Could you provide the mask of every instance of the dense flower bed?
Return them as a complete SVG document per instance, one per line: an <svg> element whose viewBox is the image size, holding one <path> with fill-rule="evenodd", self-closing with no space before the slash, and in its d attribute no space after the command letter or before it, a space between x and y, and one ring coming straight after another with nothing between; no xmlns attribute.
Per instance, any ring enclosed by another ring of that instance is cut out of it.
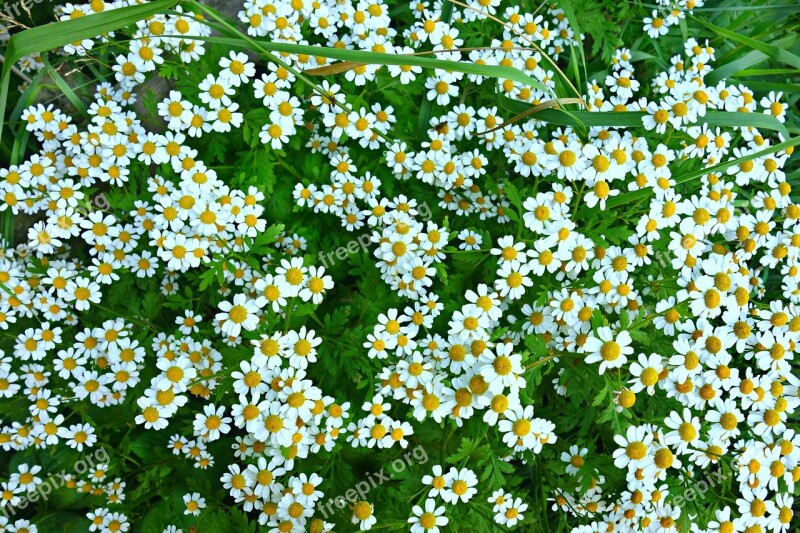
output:
<svg viewBox="0 0 800 533"><path fill-rule="evenodd" d="M540 8L490 0L462 2L252 1L232 21L200 3L184 2L111 33L66 43L59 61L92 69L93 95L59 83L74 111L46 102L24 108L19 121L37 150L17 149L7 124L2 139L21 157L0 170L0 209L30 222L0 259L0 394L2 398L0 531L234 531L315 532L377 529L423 531L790 531L800 456L795 410L800 402L793 360L800 333L800 208L786 172L795 142L785 124L790 111L780 91L758 92L716 73L717 50L707 39L684 34L698 2L660 3L636 29L661 57L619 46L601 74L580 69L585 44L570 4ZM137 2L95 2L58 7L61 21L104 15ZM21 62L22 73L53 71L39 56Z"/></svg>

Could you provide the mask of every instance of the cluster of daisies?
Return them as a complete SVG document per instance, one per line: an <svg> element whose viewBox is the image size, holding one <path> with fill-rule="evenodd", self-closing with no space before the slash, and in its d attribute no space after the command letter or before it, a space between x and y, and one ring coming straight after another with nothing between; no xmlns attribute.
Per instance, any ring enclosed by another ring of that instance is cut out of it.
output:
<svg viewBox="0 0 800 533"><path fill-rule="evenodd" d="M437 499L452 505L469 502L477 493L478 476L471 469L451 467L446 474L441 465L434 465L431 474L423 476L422 481L426 492L424 504L412 506L412 515L407 521L411 533L440 533L440 526L446 526L449 522L444 505L438 504ZM493 519L497 524L511 528L525 518L523 514L528 508L528 504L499 488L487 500L492 506ZM375 506L364 500L356 502L353 506L352 524L358 525L360 531L370 530L377 522L377 517L373 514Z"/></svg>
<svg viewBox="0 0 800 533"><path fill-rule="evenodd" d="M289 475L296 462L322 450L331 451L345 430L350 403L338 404L332 397L327 396L306 377L306 368L316 361L317 348L322 341L303 326L299 331L276 332L252 341L253 355L227 373L233 381L232 388L236 399L231 407L207 403L194 417L191 439L179 433L172 436L168 446L174 453L194 462L195 468L206 469L214 464L214 458L207 450L208 443L219 439L236 428L243 433L232 440L233 455L241 462L231 463L220 481L238 505L257 514L258 522L277 531L294 531L309 526L315 505L324 494L318 487L324 479L317 475ZM185 337L164 343L163 374L153 381L153 386L139 402L145 408L137 421L149 428L161 429L167 426L169 416L186 402L185 388L203 377L192 364L204 358L201 344ZM281 281L257 282L262 294L271 294ZM184 355L179 353L179 346L197 344L196 349ZM308 285L315 285L315 278L306 273ZM196 317L179 318L194 323ZM199 512L199 507L191 508L186 509ZM211 370L210 375L220 372Z"/></svg>
<svg viewBox="0 0 800 533"><path fill-rule="evenodd" d="M132 110L139 86L165 61L192 62L203 56L210 31L200 16L180 10L141 21L113 63L114 82L99 85L82 126L52 104L29 107L21 119L42 149L19 164L0 170L0 210L35 216L24 245L4 251L0 264L0 329L14 331L10 349L0 352L0 396L6 401L24 398L22 415L0 426L0 444L5 452L64 445L83 451L96 446L98 429L71 407L85 401L102 408L135 401L137 429L159 431L194 408L184 431L171 434L169 449L201 470L215 465L208 443L233 436L227 470L220 481L233 500L271 532L330 531L334 525L315 517L326 480L315 474L294 474L295 462L338 446L406 449L419 422L456 425L478 418L508 451L502 460L526 465L547 447L560 447L565 475L581 480L582 492L550 487L553 509L572 516L581 530L676 532L683 517L680 484L729 468L737 500L691 531L789 531L800 468L800 436L789 426L800 399L792 362L800 331L800 212L783 169L792 151L767 150L777 141L754 127L712 127L704 118L710 112L763 113L782 123L788 110L779 93L758 96L743 84L706 83L716 50L691 38L652 80L637 80L630 50L618 49L605 79L588 83L582 96L589 111L644 113L641 128L590 127L585 137L570 127L552 128L536 120L511 121L475 89L535 105L551 99L557 78L553 60L576 41L563 12L552 6L535 15L496 0L470 0L443 19L443 3L413 2L414 24L400 32L381 1L255 2L247 2L238 17L251 37L394 54L435 51L438 59L516 68L530 83L410 66L355 65L340 76L357 87L373 88L384 71L399 85L419 85L435 113L422 140L398 139L398 112L374 91L368 103L328 80L305 95L296 89L300 74L327 61L314 55L288 55L261 68L245 53L230 52L198 83L196 99L172 90L156 106L166 132L147 131ZM325 217L335 216L346 230L370 233L376 270L407 305L384 310L363 342L363 355L381 364L371 396L356 409L327 395L306 376L323 340L308 328L276 330L299 304L320 305L334 280L302 258L310 243L296 233L281 233L273 256L248 258L249 244L265 231L264 196L257 188L233 189L190 146L196 139L241 129L246 111L236 100L247 89L264 106L266 118L257 137L268 150L289 149L289 140L299 136L308 150L325 155L331 169L324 182L297 183L295 203ZM598 445L591 434L558 438L558 421L539 417L529 399L529 371L553 370L554 403L569 395L574 365L584 365L614 389L608 400L625 430L614 436L611 460L625 481L619 492L590 466ZM166 298L215 264L223 281L207 314L188 308L163 332L141 317L88 319L106 313L103 289L129 276L142 283L155 280ZM497 525L514 527L528 506L501 488L491 494L473 470L462 468L437 467L420 481L424 498L408 512L412 532L436 532L448 524L448 507L486 497ZM450 252L484 254L494 276L465 291L461 307L440 301L436 285ZM86 480L67 480L78 490L107 498L106 504L87 515L93 531L126 531L128 518L110 508L124 500L123 480L104 481L115 465L103 465ZM615 197L633 193L644 201L610 244L583 211L610 214ZM0 505L12 507L44 481L40 466L21 465L2 485ZM644 22L651 37L660 35L701 2L659 3L660 10ZM423 187L454 220L422 220L419 200L408 195ZM134 204L97 210L99 194L132 186L140 193ZM138 2L95 2L59 8L64 21ZM498 20L498 38L465 54L463 36ZM367 531L380 521L372 502L352 505L352 523ZM747 159L684 184L682 172ZM503 182L510 175L530 192L516 207ZM87 55L109 36L69 44L67 54ZM639 406L651 395L670 407L643 420ZM205 507L205 494L187 493L184 513L195 516ZM532 360L525 340L542 337L547 355ZM35 525L20 520L2 525L8 530L36 530ZM224 347L249 356L226 359Z"/></svg>
<svg viewBox="0 0 800 533"><path fill-rule="evenodd" d="M704 6L704 0L657 0L655 2L657 9L652 9L650 17L645 17L643 21L643 30L651 39L656 39L667 34L672 26L678 25L680 21L685 19L687 14L693 14L695 8L700 8Z"/></svg>
<svg viewBox="0 0 800 533"><path fill-rule="evenodd" d="M24 506L37 500L32 496L26 504L27 497L41 490L41 494L48 494L51 489L42 489L42 486L55 484L58 489L63 488L73 490L82 495L89 495L96 498L103 497L108 505L124 502L126 482L120 477L108 480L109 464L88 462L85 474L78 476L62 471L55 480L53 475L44 471L40 465L19 464L8 480L0 483L3 513L0 517L0 527L4 531L20 533L36 533L38 529L36 524L25 518L15 518L15 508ZM114 531L121 532L128 531L130 527L129 519L124 513L117 511L111 512L108 507L100 507L87 514L90 531ZM96 457L104 454L99 452Z"/></svg>
<svg viewBox="0 0 800 533"><path fill-rule="evenodd" d="M612 401L635 416L637 395L659 395L673 406L660 423L634 424L616 438L615 465L627 471L628 490L615 500L604 499L602 476L579 496L559 491L553 495L556 508L594 522L586 530L642 527L649 531L675 531L682 510L670 500L667 479L686 480L703 476L703 470L733 465L739 486L736 506L718 509L707 530L786 531L792 518L792 493L800 475L800 438L786 424L800 401L792 361L800 327L798 272L800 207L792 203L784 166L792 150L766 150L777 142L753 127L721 128L705 123L706 112L762 113L782 123L788 107L775 92L759 98L744 84L703 83L715 60L714 48L690 38L665 71L659 73L645 86L636 79L629 49L618 49L607 79L587 85L587 108L602 112L642 112L645 135L619 128L590 127L588 142L569 127L551 130L534 120L504 126L495 109L452 102L459 75L448 73L427 80L427 99L449 110L433 120L419 152L378 127L381 104L357 114L323 115L326 135L314 131L307 147L328 154L333 168L330 185L300 184L294 194L299 205L338 216L349 231L372 226L376 265L391 288L412 301L406 309L388 309L365 342L370 357L386 360L372 405L390 398L410 406L414 419L455 420L458 425L481 409L486 423L496 424L505 444L515 452L536 450L556 440L553 423L533 417L534 407L519 404L518 390L526 384L519 349L524 335L542 335L555 365L564 357L580 357L600 374L613 373L620 381ZM441 227L415 220L413 199L384 201L359 193L363 183L375 189L374 175L340 178L342 172L355 173L357 142L365 150L379 150L397 180L416 178L438 190L441 208L507 223L510 200L501 194L482 195L479 183L491 175L492 150L500 150L513 172L540 185L522 204L526 237L500 234L489 249L482 247L488 233L471 228L441 233L443 245L457 238L459 249L496 255L496 279L464 294L466 304L449 318L447 333L430 331L442 307L432 287L436 270L419 256L440 256L429 235ZM645 192L648 205L614 246L590 236L575 218L582 208L605 210L611 198L631 191ZM552 75L541 68L542 57L524 46L530 38L544 39L512 8L505 13L505 40L496 42L487 64L516 66L550 88ZM429 39L434 50L448 47L458 32L434 16L418 14L422 24L409 33L415 47ZM702 176L694 192L679 188L674 169L710 167L739 157L748 160ZM652 353L625 330L638 320L669 340L668 353ZM515 99L538 104L546 95L506 80L497 89ZM595 475L582 469L589 448L574 446L564 456L568 475ZM526 295L542 276L567 286L547 293L542 305ZM764 300L768 271L780 280L770 284L784 298ZM568 395L566 369L559 366L555 392ZM415 81L411 68L393 75L403 84ZM374 411L356 429L373 431ZM500 340L491 335L501 325L511 328ZM441 26L443 38L430 39L431 29ZM332 101L340 87L326 86ZM600 312L603 324L592 322Z"/></svg>
<svg viewBox="0 0 800 533"><path fill-rule="evenodd" d="M202 45L159 35L202 34L204 28L193 16L163 15L141 22L128 54L117 59L116 82L99 84L89 109L90 122L82 127L53 105L26 108L21 121L42 147L24 163L0 170L1 209L37 218L27 232L27 244L5 249L0 264L0 329L23 326L8 351L0 351L0 396L6 401L23 399L25 417L0 425L0 444L5 452L65 445L83 453L98 444L97 427L73 408L84 401L103 409L133 400L141 412L134 421L146 429L162 430L190 397L208 398L222 375L230 375L209 333L228 346L240 346L243 334L265 326L268 312L275 316L303 302L318 304L333 283L322 268L305 266L299 255L307 244L299 235L280 234L277 255L262 258L260 269L236 258L225 262L218 314L205 317L190 310L175 318L174 332L161 332L145 319L112 318L95 323L89 316L95 310L105 311L103 290L125 276L143 280L156 278L163 296L176 295L186 274L221 256L247 253L250 241L265 231L264 196L253 187L246 192L228 187L185 141L242 122L216 100L203 100L209 107L189 106L173 91L157 107L169 130L162 135L146 130L130 107L136 100L135 86L162 61L162 52L181 52L181 60L196 59ZM230 423L250 433L237 439L241 459L258 454L241 487L238 474L231 485L234 498L266 509L262 523L284 517L302 521L307 514L267 513L285 487L264 477L292 468L294 457L332 447L347 411L303 377L321 339L303 329L257 340L253 359L232 375L241 401L225 416L225 407L207 403L195 416L190 439L178 434L168 443L174 451L183 450L199 469L213 465L214 459L204 447L232 429ZM48 480L40 466L23 466L2 484L1 504L10 511ZM65 479L66 487L105 498L109 507L124 501L123 480L104 482L109 464L94 469L88 480ZM87 515L93 531L125 531L130 527L125 515L102 506ZM220 82L227 88L254 69L242 55L221 60ZM132 180L141 190L131 209L110 205L105 190L125 187ZM146 366L157 371L135 400L127 399L128 391L138 386ZM205 506L201 496L189 493L184 499L188 514L196 514ZM68 7L64 17L75 18L96 9L95 4ZM37 528L22 519L2 524L9 531ZM68 48L69 53L86 54L94 41L88 40ZM309 505L307 483L303 477L298 496ZM160 166L167 174L142 175ZM141 341L142 330L152 335L150 343ZM210 84L207 94L217 94L218 85ZM302 478L289 477L286 488ZM280 369L284 357L291 368ZM209 330L198 333L205 320Z"/></svg>
<svg viewBox="0 0 800 533"><path fill-rule="evenodd" d="M386 164L397 180L417 179L437 188L441 207L461 215L478 214L482 220L510 221L507 212L510 204L500 191L483 192L480 179L486 174L491 150L501 150L518 171L529 177L536 165L536 155L521 149L535 137L535 129L529 126L509 128L501 132L495 128L503 123L496 106L475 108L461 102L454 106L460 83L481 86L489 81L485 76L435 69L425 73L424 84L428 101L450 108L444 116L430 118L429 139L417 150L412 150L406 142L391 135L388 130L396 123L394 108L377 102L357 109L350 105L339 84L323 83L320 91L309 101L320 114L306 147L327 155L333 168L329 184L300 186L294 193L299 205L313 205L315 211L336 214L348 230L358 229L365 225L386 224L382 219L388 202L379 198L380 179L366 171L359 176L349 148L342 141L357 141L360 147L372 150L382 150ZM498 14L499 1L483 2L471 1L463 12L454 7L450 24L441 18L441 6L434 8L424 3L413 3L411 8L417 22L400 35L411 46L394 46L391 40L398 32L384 23L385 8L378 3L360 2L355 11L347 4L332 12L342 26L363 16L363 26L356 25L352 36L344 38L334 32L326 44L336 46L352 40L359 49L384 53L408 54L426 50L434 51L438 59L514 68L529 76L534 88L507 79L496 85L503 96L537 104L549 98L555 86L551 61L566 48L577 43L563 11L550 5L544 16L525 13L517 6L504 9L502 39L493 39L486 49L474 50L465 55L459 49L464 43L455 24L464 25ZM387 66L389 75L403 85L415 84L424 71L417 66ZM365 65L346 71L345 78L358 86L374 81L381 67ZM474 138L480 145L459 151L455 142ZM389 282L396 286L398 275L393 275ZM428 250L427 255L435 257L438 253Z"/></svg>

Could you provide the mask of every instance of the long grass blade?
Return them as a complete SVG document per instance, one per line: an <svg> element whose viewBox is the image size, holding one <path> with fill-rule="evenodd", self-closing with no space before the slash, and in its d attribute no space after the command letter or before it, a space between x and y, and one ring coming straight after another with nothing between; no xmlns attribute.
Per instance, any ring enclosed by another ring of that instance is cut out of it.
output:
<svg viewBox="0 0 800 533"><path fill-rule="evenodd" d="M566 111L555 109L546 109L537 113L535 119L557 125L576 127L638 127L642 125L642 118L646 116L644 112L613 112ZM786 126L774 117L760 113L749 113L710 111L704 117L698 117L698 124L706 123L710 126L727 128L744 127L750 127L780 132L786 139L790 136ZM501 104L506 108L516 113L524 113L532 107L528 104L502 96Z"/></svg>
<svg viewBox="0 0 800 533"><path fill-rule="evenodd" d="M82 115L87 116L87 110L81 99L59 73L52 66L45 56L43 54L42 59L45 66L44 69L54 82L59 89L65 96L77 111Z"/></svg>
<svg viewBox="0 0 800 533"><path fill-rule="evenodd" d="M251 39L266 51L299 55L303 54L339 60L357 64L411 66L459 72L493 78L513 80L527 86L534 87L546 92L550 92L539 81L514 68L496 65L483 65L467 62L442 60L412 55L390 54L358 50L350 50L327 47L274 42L263 39ZM241 49L250 49L250 43L245 39L240 37L200 36L182 36L188 39L194 39ZM348 64L344 71L354 67Z"/></svg>
<svg viewBox="0 0 800 533"><path fill-rule="evenodd" d="M732 77L738 72L747 69L768 59L769 55L757 50L751 50L740 57L734 60L715 68L712 72L707 75L705 79L708 85L714 85L720 81ZM787 49L794 45L797 39L797 35L790 35L771 43L775 46L783 49Z"/></svg>
<svg viewBox="0 0 800 533"><path fill-rule="evenodd" d="M765 43L718 26L703 20L697 17L692 17L691 20L713 31L723 37L733 40L760 52L778 62L788 64L800 69L800 57L788 51L771 44Z"/></svg>

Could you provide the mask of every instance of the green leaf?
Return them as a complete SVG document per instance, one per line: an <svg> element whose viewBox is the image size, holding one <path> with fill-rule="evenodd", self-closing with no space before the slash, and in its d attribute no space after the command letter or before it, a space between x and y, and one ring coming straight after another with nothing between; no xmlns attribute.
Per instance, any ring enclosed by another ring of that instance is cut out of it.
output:
<svg viewBox="0 0 800 533"><path fill-rule="evenodd" d="M45 516L40 520L36 520L36 525L39 530L46 531L80 531L82 527L85 528L86 520L84 516L68 511L59 511Z"/></svg>
<svg viewBox="0 0 800 533"><path fill-rule="evenodd" d="M728 79L736 73L742 70L768 59L767 55L759 51L753 50L731 62L716 68L706 76L705 80L708 85L712 86L722 80Z"/></svg>
<svg viewBox="0 0 800 533"><path fill-rule="evenodd" d="M522 203L521 196L516 186L510 181L506 181L503 186L503 190L505 195L516 209L520 213L522 210Z"/></svg>
<svg viewBox="0 0 800 533"><path fill-rule="evenodd" d="M543 336L540 334L530 334L525 336L524 340L526 347L530 350L531 354L539 358L547 356L547 347L544 340Z"/></svg>
<svg viewBox="0 0 800 533"><path fill-rule="evenodd" d="M501 460L498 456L497 452L493 450L489 450L488 455L488 461L482 465L484 469L480 477L480 481L488 484L488 490L492 491L498 488L503 487L506 481L504 474L512 474L515 470L513 465Z"/></svg>
<svg viewBox="0 0 800 533"><path fill-rule="evenodd" d="M446 458L447 464L455 464L471 457L475 451L479 449L479 443L477 440L463 437L456 453Z"/></svg>
<svg viewBox="0 0 800 533"><path fill-rule="evenodd" d="M717 26L698 17L692 15L691 20L713 31L723 37L733 40L760 52L780 63L785 63L800 69L800 57L788 51L771 44L765 43L730 30Z"/></svg>
<svg viewBox="0 0 800 533"><path fill-rule="evenodd" d="M474 508L470 508L466 520L462 519L462 523L460 526L455 520L451 520L451 527L459 528L454 530L458 532L467 531L470 533L492 533L494 524L487 525L487 519Z"/></svg>
<svg viewBox="0 0 800 533"><path fill-rule="evenodd" d="M436 263L434 266L437 276L442 282L445 285L447 285L448 279L448 275L446 267L444 263Z"/></svg>
<svg viewBox="0 0 800 533"><path fill-rule="evenodd" d="M313 313L317 307L316 304L309 302L303 303L297 306L293 312L293 317L301 317L309 315Z"/></svg>
<svg viewBox="0 0 800 533"><path fill-rule="evenodd" d="M87 110L81 99L75 93L69 85L57 71L52 66L44 55L42 55L42 61L45 67L44 69L53 80L56 85L80 114L86 117L87 116Z"/></svg>
<svg viewBox="0 0 800 533"><path fill-rule="evenodd" d="M257 142L255 143L253 149L237 154L241 157L239 165L240 169L239 175L243 180L246 179L248 183L253 183L270 195L274 192L274 188L277 182L277 177L275 174L275 155L269 147ZM255 139L259 139L256 133Z"/></svg>
<svg viewBox="0 0 800 533"><path fill-rule="evenodd" d="M273 224L267 228L264 232L258 234L255 240L254 246L257 248L262 247L275 242L280 234L285 230L285 224Z"/></svg>
<svg viewBox="0 0 800 533"><path fill-rule="evenodd" d="M620 328L623 330L629 329L628 328L630 324L630 316L628 312L626 310L622 309L621 311L620 309Z"/></svg>
<svg viewBox="0 0 800 533"><path fill-rule="evenodd" d="M158 317L161 306L161 296L159 292L149 291L142 297L142 309L143 317L149 320L153 320Z"/></svg>
<svg viewBox="0 0 800 533"><path fill-rule="evenodd" d="M608 385L606 382L606 385L594 398L591 404L593 406L598 406L603 404L608 393Z"/></svg>
<svg viewBox="0 0 800 533"><path fill-rule="evenodd" d="M418 118L417 129L418 135L422 138L426 138L426 133L429 127L430 119L432 112L432 102L426 98L422 102L420 109L420 114Z"/></svg>
<svg viewBox="0 0 800 533"><path fill-rule="evenodd" d="M128 448L135 455L145 460L152 461L154 457L154 450L158 449L159 451L165 449L168 436L165 434L159 434L152 430L145 430L138 436L130 441Z"/></svg>
<svg viewBox="0 0 800 533"><path fill-rule="evenodd" d="M698 123L705 123L710 126L730 128L745 127L753 127L762 130L768 130L777 131L787 138L790 136L786 126L771 115L756 112L752 113L708 111L705 116L698 118Z"/></svg>
<svg viewBox="0 0 800 533"><path fill-rule="evenodd" d="M469 252L457 251L453 249L452 259L454 263L471 264L477 264L483 261L485 254L477 251L475 252Z"/></svg>
<svg viewBox="0 0 800 533"><path fill-rule="evenodd" d="M561 109L543 109L531 117L551 124L583 128L590 127L641 127L643 117L647 114L643 112L613 112L569 111ZM785 125L774 117L761 113L749 113L709 111L702 117L698 117L697 124L705 124L718 127L752 127L780 132L786 138L790 137ZM505 97L501 97L501 105L506 108L516 113L522 113L531 107L530 104Z"/></svg>
<svg viewBox="0 0 800 533"><path fill-rule="evenodd" d="M163 500L157 502L145 509L146 513L133 530L149 533L156 533L162 531L166 524L170 523L174 517L171 502L167 500Z"/></svg>
<svg viewBox="0 0 800 533"><path fill-rule="evenodd" d="M632 339L637 342L645 346L649 346L652 341L648 334L638 330L630 330L629 333Z"/></svg>
<svg viewBox="0 0 800 533"><path fill-rule="evenodd" d="M200 275L201 282L199 287L200 291L204 291L211 286L211 285L215 280L221 285L224 279L223 274L223 267L225 263L222 261L217 261L212 263L210 267Z"/></svg>
<svg viewBox="0 0 800 533"><path fill-rule="evenodd" d="M557 3L563 11L575 36L574 37L577 42L577 46L571 46L571 50L573 55L577 54L580 59L579 63L584 75L584 80L586 77L586 59L584 49L584 45L581 26L579 25L577 16L572 6L572 0L561 0ZM573 61L576 75L574 82L576 87L582 87L583 85L578 69L578 61Z"/></svg>

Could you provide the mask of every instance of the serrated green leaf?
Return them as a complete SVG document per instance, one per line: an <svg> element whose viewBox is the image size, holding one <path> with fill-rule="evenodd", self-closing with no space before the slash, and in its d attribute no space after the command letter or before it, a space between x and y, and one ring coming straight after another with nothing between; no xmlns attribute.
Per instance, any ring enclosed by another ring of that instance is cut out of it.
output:
<svg viewBox="0 0 800 533"><path fill-rule="evenodd" d="M461 441L456 453L446 458L447 464L456 464L470 457L479 448L479 444L476 440L464 437Z"/></svg>

